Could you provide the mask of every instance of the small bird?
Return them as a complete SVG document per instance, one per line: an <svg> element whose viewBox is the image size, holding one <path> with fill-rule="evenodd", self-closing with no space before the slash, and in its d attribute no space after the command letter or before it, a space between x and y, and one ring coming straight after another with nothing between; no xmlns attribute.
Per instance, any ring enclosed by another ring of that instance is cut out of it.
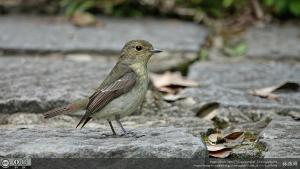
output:
<svg viewBox="0 0 300 169"><path fill-rule="evenodd" d="M63 114L72 113L81 110L85 110L85 113L76 127L82 124L81 128L85 126L87 122L93 118L99 118L107 120L114 135L117 135L111 122L113 120L115 120L125 134L129 134L124 128L120 122L120 118L127 116L135 112L142 103L148 89L149 79L147 68L147 64L150 58L154 53L158 53L163 51L153 48L152 44L144 40L133 40L126 43L122 50L118 61L114 67L105 79L91 96L89 97L49 111L44 114L44 118L49 118Z"/></svg>

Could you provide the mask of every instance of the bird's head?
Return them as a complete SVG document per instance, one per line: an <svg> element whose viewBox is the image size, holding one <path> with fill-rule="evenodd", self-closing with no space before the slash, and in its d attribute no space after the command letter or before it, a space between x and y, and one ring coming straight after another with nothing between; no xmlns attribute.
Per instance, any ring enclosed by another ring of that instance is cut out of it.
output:
<svg viewBox="0 0 300 169"><path fill-rule="evenodd" d="M147 64L147 63L150 58L154 53L159 53L163 51L155 49L154 49L152 45L152 44L147 41L143 40L132 40L128 42L127 42L122 49L121 54L121 58L120 56L121 61L122 61L129 64L142 63Z"/></svg>

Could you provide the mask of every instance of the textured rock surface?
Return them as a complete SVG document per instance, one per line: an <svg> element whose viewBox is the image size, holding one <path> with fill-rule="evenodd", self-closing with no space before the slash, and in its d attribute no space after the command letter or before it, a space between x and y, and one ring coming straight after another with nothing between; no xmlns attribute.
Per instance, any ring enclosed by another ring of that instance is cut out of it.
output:
<svg viewBox="0 0 300 169"><path fill-rule="evenodd" d="M246 34L245 39L248 46L248 51L247 55L249 58L262 59L285 60L300 60L300 46L298 45L300 42L300 34L299 25L285 24L287 25L268 25L262 28L256 28L254 27L249 29Z"/></svg>
<svg viewBox="0 0 300 169"><path fill-rule="evenodd" d="M192 96L198 102L218 101L225 106L229 106L247 108L277 109L277 111L283 109L300 110L300 92L293 92L279 93L280 97L278 101L265 99L249 94L249 90L275 86L283 83L289 81L300 83L300 66L296 64L285 64L269 62L265 63L245 62L238 62L236 63L196 63L190 67L188 78L199 82L203 87L186 89L182 92L183 95Z"/></svg>
<svg viewBox="0 0 300 169"><path fill-rule="evenodd" d="M190 51L197 52L200 46L203 42L207 33L206 29L196 24L174 20L135 19L99 18L102 23L101 25L93 28L79 28L75 27L69 23L60 20L56 18L27 16L2 16L0 19L1 24L0 27L0 49L9 50L15 50L20 51L24 50L43 51L95 51L103 53L106 52L118 52L128 40L137 39L146 39L155 44L155 47L167 50L184 52L182 51Z"/></svg>
<svg viewBox="0 0 300 169"><path fill-rule="evenodd" d="M138 138L132 137L115 137L103 136L104 133L94 129L53 129L42 128L38 129L0 129L1 142L0 143L0 157L24 157L24 155L28 157L35 157L44 158L48 157L67 158L77 158L81 157L86 158L92 157L103 158L126 158L130 157L135 158L203 158L207 156L206 147L199 138L187 133L185 129L179 128L157 128L133 130L137 135L146 135Z"/></svg>
<svg viewBox="0 0 300 169"><path fill-rule="evenodd" d="M212 121L205 120L195 117L173 117L151 116L135 115L133 116L126 117L121 120L125 128L130 130L132 129L145 128L168 127L172 127L185 128L191 133L195 135L199 136L204 133L210 128L214 128ZM41 114L29 113L16 113L12 115L2 114L0 116L0 128L16 128L14 127L23 128L42 128L46 127L55 128L74 128L80 120L80 117L63 115L64 116L59 116L49 119L44 119ZM100 130L108 130L109 126L106 120L100 119L92 119L84 128L96 128ZM116 123L113 120L113 124L118 133L122 133L122 131L118 128Z"/></svg>
<svg viewBox="0 0 300 169"><path fill-rule="evenodd" d="M97 60L83 60L76 56L71 59L52 58L14 57L4 57L0 58L0 89L1 93L0 98L0 113L29 112L37 112L39 113L74 100L89 96L101 82L111 69L115 63L115 61ZM149 100L142 110L144 115L157 115L186 116L195 116L192 112L185 111L165 102L164 104L159 100L155 99L150 92L150 95L148 96Z"/></svg>
<svg viewBox="0 0 300 169"><path fill-rule="evenodd" d="M268 158L299 158L300 156L300 121L296 121L294 120L290 117L279 117L277 118L272 120L270 124L267 127L261 134L261 138L260 141L267 145L267 152L265 153L265 157Z"/></svg>
<svg viewBox="0 0 300 169"><path fill-rule="evenodd" d="M55 59L31 58L5 58L0 58L0 89L1 93L0 100L0 108L1 112L15 112L19 111L24 112L37 112L45 110L51 107L87 96L89 96L109 72L114 63L107 63L103 64L95 62L82 62L70 61Z"/></svg>

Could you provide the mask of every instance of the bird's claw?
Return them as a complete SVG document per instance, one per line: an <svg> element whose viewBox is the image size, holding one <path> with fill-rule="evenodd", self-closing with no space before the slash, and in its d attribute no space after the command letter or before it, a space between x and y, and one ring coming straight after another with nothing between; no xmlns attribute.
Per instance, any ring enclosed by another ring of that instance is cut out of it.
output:
<svg viewBox="0 0 300 169"><path fill-rule="evenodd" d="M112 138L123 137L127 138L132 137L139 138L144 136L146 135L139 135L131 131L118 135L116 134L105 134L107 133L100 134L104 137L111 137Z"/></svg>
<svg viewBox="0 0 300 169"><path fill-rule="evenodd" d="M144 136L146 135L141 134L143 135L139 135L131 131L130 131L128 132L127 132L123 134L119 135L122 137L132 137L139 138Z"/></svg>
<svg viewBox="0 0 300 169"><path fill-rule="evenodd" d="M104 134L100 134L104 137L116 137L118 135L114 134L110 134L102 133Z"/></svg>

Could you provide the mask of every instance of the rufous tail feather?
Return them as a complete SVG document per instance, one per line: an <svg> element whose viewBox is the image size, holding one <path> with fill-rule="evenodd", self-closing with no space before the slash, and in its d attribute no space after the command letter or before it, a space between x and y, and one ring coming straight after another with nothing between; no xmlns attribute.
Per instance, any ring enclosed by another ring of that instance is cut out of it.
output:
<svg viewBox="0 0 300 169"><path fill-rule="evenodd" d="M87 102L88 104L88 99L83 99L67 105L65 106L59 107L51 110L45 113L44 114L44 118L51 118L59 115L72 113L77 111L85 109Z"/></svg>

